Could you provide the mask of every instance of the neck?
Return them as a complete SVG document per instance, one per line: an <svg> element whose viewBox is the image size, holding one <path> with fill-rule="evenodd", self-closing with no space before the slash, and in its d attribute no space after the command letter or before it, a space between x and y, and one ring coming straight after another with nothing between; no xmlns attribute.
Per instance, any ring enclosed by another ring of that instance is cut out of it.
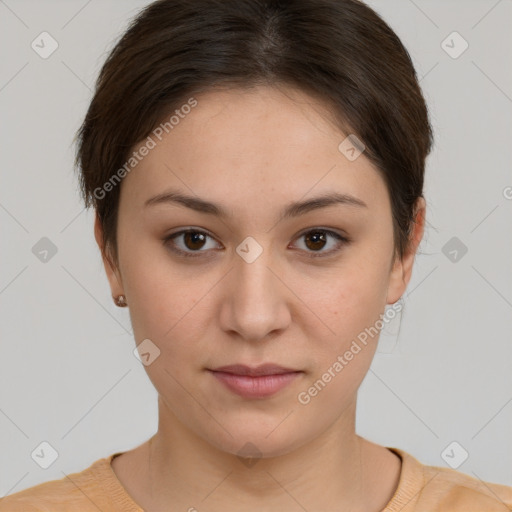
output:
<svg viewBox="0 0 512 512"><path fill-rule="evenodd" d="M311 441L295 447L288 447L288 452L270 455L262 454L251 459L242 459L235 448L232 453L216 447L184 426L159 399L159 430L147 444L146 455L147 466L146 491L153 501L145 510L164 510L171 502L176 509L191 510L207 507L211 511L243 510L247 512L296 508L302 508L311 512L346 509L354 511L381 510L391 496L389 489L385 497L381 497L378 505L367 499L376 500L373 484L379 481L374 472L376 451L373 444L355 434L355 400L345 410L343 415L326 431ZM372 492L366 492L372 484Z"/></svg>

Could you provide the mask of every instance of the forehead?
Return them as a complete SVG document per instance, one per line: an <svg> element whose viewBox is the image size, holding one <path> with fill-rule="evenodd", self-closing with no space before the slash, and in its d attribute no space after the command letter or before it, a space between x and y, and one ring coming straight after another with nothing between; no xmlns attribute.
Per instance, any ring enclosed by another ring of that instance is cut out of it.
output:
<svg viewBox="0 0 512 512"><path fill-rule="evenodd" d="M298 199L306 195L331 190L353 195L368 203L376 202L386 191L383 179L364 154L351 162L339 149L339 145L347 136L331 120L326 106L303 92L293 88L258 87L250 89L213 90L194 97L197 103L193 108L184 110L159 138L150 136L157 143L124 179L122 195L129 198L130 202L142 205L146 199L176 185L190 193L216 201L248 203L256 196L267 196L269 207L274 201L287 202L291 197Z"/></svg>

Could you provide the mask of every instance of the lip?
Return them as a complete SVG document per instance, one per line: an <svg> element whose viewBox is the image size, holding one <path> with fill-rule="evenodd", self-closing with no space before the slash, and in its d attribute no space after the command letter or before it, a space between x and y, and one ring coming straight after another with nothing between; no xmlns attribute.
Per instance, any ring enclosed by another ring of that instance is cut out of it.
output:
<svg viewBox="0 0 512 512"><path fill-rule="evenodd" d="M297 372L298 370L288 368L272 363L267 363L253 367L242 364L226 365L211 370L217 372L217 371L231 374L256 377L254 376L277 375L288 373Z"/></svg>
<svg viewBox="0 0 512 512"><path fill-rule="evenodd" d="M270 364L267 364L256 367L250 367L243 365L231 365L218 368L214 370L208 370L212 375L232 392L244 398L253 399L260 399L270 397L287 386L304 372L282 367L278 365Z"/></svg>

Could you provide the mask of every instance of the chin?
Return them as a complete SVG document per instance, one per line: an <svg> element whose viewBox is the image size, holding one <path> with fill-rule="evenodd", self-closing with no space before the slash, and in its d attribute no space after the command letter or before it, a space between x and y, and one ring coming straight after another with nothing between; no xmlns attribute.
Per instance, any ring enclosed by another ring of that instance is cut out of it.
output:
<svg viewBox="0 0 512 512"><path fill-rule="evenodd" d="M276 430L277 421L271 429L241 428L239 425L223 424L228 433L223 428L217 437L212 437L213 432L209 431L205 439L210 444L219 450L242 458L247 458L262 459L276 457L287 454L306 443L308 439L302 438L295 438L289 428L279 427ZM232 433L231 437L228 432ZM305 434L301 432L302 436Z"/></svg>

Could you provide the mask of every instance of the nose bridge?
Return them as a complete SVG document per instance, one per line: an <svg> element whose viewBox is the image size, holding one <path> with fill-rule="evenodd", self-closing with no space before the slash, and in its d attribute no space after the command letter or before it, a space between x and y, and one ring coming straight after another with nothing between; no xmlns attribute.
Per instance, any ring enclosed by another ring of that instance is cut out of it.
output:
<svg viewBox="0 0 512 512"><path fill-rule="evenodd" d="M231 276L233 283L229 299L226 305L228 312L224 317L224 329L237 331L242 337L250 339L262 339L274 330L284 328L289 320L289 316L286 306L286 300L283 295L283 286L274 274L275 270L270 270L273 266L270 250L261 246L253 237L248 237L236 249L237 254Z"/></svg>
<svg viewBox="0 0 512 512"><path fill-rule="evenodd" d="M274 282L275 278L269 268L271 264L268 250L264 252L253 261L249 262L241 258L236 264L235 272L236 276L235 288L239 291L239 302L242 303L246 300L263 304L269 300L272 296L271 289L274 289Z"/></svg>

